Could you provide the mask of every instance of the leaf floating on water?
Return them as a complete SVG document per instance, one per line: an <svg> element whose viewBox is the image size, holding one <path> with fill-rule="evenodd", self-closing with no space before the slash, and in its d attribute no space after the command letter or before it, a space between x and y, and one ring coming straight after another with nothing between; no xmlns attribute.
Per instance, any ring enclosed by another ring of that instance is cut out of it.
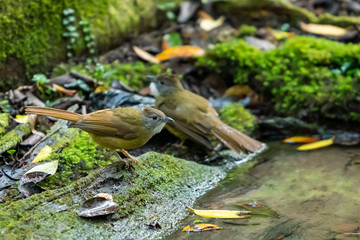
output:
<svg viewBox="0 0 360 240"><path fill-rule="evenodd" d="M51 155L52 151L51 147L47 146L45 146L45 147L40 150L42 151L40 151L32 162L34 163L42 161L49 157Z"/></svg>
<svg viewBox="0 0 360 240"><path fill-rule="evenodd" d="M247 218L251 216L252 215L248 215L252 212L250 211L240 211L222 210L196 210L186 206L186 208L187 208L194 212L196 215L204 217L213 218Z"/></svg>
<svg viewBox="0 0 360 240"><path fill-rule="evenodd" d="M320 35L333 36L341 36L347 34L348 31L346 29L331 25L310 24L305 24L307 23L300 22L300 28L304 31L311 33Z"/></svg>
<svg viewBox="0 0 360 240"><path fill-rule="evenodd" d="M298 136L293 136L295 137L291 137L283 140L282 142L285 143L312 143L318 141L318 140L312 137Z"/></svg>
<svg viewBox="0 0 360 240"><path fill-rule="evenodd" d="M305 151L303 150L311 150L320 148L328 146L333 144L335 137L334 135L331 139L323 140L312 143L306 144L299 147L298 146L297 150Z"/></svg>
<svg viewBox="0 0 360 240"><path fill-rule="evenodd" d="M119 205L113 202L113 199L111 195L106 193L100 193L94 196L94 197L87 200L83 203L79 210L78 215L82 217L90 217L101 216L105 215L112 214L118 211L119 207Z"/></svg>
<svg viewBox="0 0 360 240"><path fill-rule="evenodd" d="M205 50L199 47L195 46L184 45L186 46L178 46L172 47L167 49L155 56L159 61L165 61L174 58L181 57L185 58L190 57L201 56L205 54Z"/></svg>
<svg viewBox="0 0 360 240"><path fill-rule="evenodd" d="M143 50L136 46L133 46L133 49L138 56L139 57L147 61L152 62L157 64L160 63L160 60L155 57L149 53Z"/></svg>
<svg viewBox="0 0 360 240"><path fill-rule="evenodd" d="M24 124L29 122L29 118L28 115L16 115L16 118L14 120L18 123L24 123Z"/></svg>
<svg viewBox="0 0 360 240"><path fill-rule="evenodd" d="M183 232L197 232L202 231L217 230L222 229L224 228L213 224L198 224L193 227L195 228L191 228L189 225L183 228L182 231Z"/></svg>

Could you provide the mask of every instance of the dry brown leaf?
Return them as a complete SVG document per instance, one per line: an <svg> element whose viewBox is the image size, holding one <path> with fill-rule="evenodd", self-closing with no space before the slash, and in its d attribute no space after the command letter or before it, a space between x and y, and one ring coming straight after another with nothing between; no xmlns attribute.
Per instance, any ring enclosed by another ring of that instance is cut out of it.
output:
<svg viewBox="0 0 360 240"><path fill-rule="evenodd" d="M305 24L307 23L300 22L300 26L302 30L307 32L316 34L320 35L333 36L341 36L347 34L348 31L346 29L331 25L310 24Z"/></svg>
<svg viewBox="0 0 360 240"><path fill-rule="evenodd" d="M155 56L159 61L165 61L173 58L182 57L190 57L201 56L205 54L205 52L202 48L195 46L191 46L188 45L184 46L178 46L172 47L167 49Z"/></svg>
<svg viewBox="0 0 360 240"><path fill-rule="evenodd" d="M152 62L157 64L160 63L160 60L159 60L155 57L149 53L143 50L136 46L133 46L133 49L138 56L143 59L147 61Z"/></svg>
<svg viewBox="0 0 360 240"><path fill-rule="evenodd" d="M207 19L214 20L212 16L211 16L207 13L204 11L200 10L199 12L198 10L198 17L202 19Z"/></svg>
<svg viewBox="0 0 360 240"><path fill-rule="evenodd" d="M66 89L56 84L52 84L52 87L59 93L60 97L69 96L74 96L72 95L76 94L77 91L75 90Z"/></svg>

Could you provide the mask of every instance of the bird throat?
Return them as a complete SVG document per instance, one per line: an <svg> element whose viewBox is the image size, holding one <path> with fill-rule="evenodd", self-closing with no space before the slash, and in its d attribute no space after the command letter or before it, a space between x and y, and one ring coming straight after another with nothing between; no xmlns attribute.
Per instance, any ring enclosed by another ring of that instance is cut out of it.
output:
<svg viewBox="0 0 360 240"><path fill-rule="evenodd" d="M156 84L153 82L151 82L150 85L150 89L153 93L155 96L156 97L160 95L160 93L157 88Z"/></svg>

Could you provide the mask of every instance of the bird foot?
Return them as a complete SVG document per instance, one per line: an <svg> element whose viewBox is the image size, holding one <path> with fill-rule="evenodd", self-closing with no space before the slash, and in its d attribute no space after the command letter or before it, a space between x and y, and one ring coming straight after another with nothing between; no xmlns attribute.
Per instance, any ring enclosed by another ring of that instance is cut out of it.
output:
<svg viewBox="0 0 360 240"><path fill-rule="evenodd" d="M185 140L186 139L182 139L180 143L176 143L172 144L174 147L178 148L182 148L184 146Z"/></svg>
<svg viewBox="0 0 360 240"><path fill-rule="evenodd" d="M119 160L120 161L124 162L127 170L128 168L129 170L129 165L130 167L129 162L127 159L125 159L121 158L119 154L115 151L114 151Z"/></svg>
<svg viewBox="0 0 360 240"><path fill-rule="evenodd" d="M138 164L142 164L141 163L138 159L127 152L126 150L122 149L121 150L122 152L125 156L133 161Z"/></svg>

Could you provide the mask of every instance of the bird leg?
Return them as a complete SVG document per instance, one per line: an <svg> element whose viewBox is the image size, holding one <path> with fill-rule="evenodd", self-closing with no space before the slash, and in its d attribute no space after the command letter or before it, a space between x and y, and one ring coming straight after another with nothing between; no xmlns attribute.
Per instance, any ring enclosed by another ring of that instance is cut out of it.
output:
<svg viewBox="0 0 360 240"><path fill-rule="evenodd" d="M184 144L186 139L181 139L181 142L179 143L174 143L173 146L177 148L182 148Z"/></svg>
<svg viewBox="0 0 360 240"><path fill-rule="evenodd" d="M129 167L129 163L127 159L125 159L121 158L119 154L118 154L116 150L114 150L115 154L118 158L119 160L125 163L126 167L127 170Z"/></svg>
<svg viewBox="0 0 360 240"><path fill-rule="evenodd" d="M122 153L128 158L129 158L135 162L136 163L141 164L141 162L135 157L129 154L126 150L122 149L121 148Z"/></svg>

